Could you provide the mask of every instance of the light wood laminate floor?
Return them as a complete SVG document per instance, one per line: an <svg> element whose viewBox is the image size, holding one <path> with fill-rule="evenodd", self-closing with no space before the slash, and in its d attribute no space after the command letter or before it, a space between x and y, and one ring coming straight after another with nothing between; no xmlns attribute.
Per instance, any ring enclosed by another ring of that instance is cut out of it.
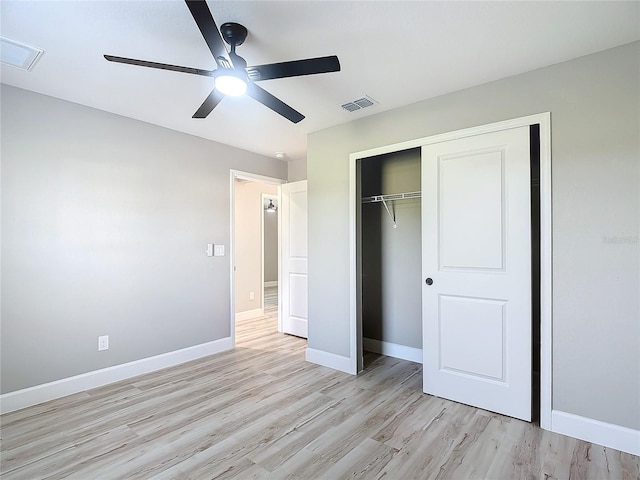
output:
<svg viewBox="0 0 640 480"><path fill-rule="evenodd" d="M356 377L304 362L305 340L277 333L274 308L267 308L267 316L237 324L237 349L1 416L1 476L3 480L57 478L84 479L221 479L225 478L376 479L623 479L640 479L640 457L548 432L527 423L421 393L421 365L378 355L368 355L368 369Z"/></svg>

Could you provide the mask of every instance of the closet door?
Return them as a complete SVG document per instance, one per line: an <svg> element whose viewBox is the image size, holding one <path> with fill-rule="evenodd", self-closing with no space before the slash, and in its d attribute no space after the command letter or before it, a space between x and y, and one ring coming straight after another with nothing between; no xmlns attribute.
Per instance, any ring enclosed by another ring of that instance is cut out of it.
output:
<svg viewBox="0 0 640 480"><path fill-rule="evenodd" d="M308 277L307 228L307 180L285 184L281 185L281 205L280 209L282 230L281 243L281 285L282 325L283 332L304 338L308 337L308 298L307 281Z"/></svg>
<svg viewBox="0 0 640 480"><path fill-rule="evenodd" d="M529 127L522 127L425 146L422 150L423 336L423 392L529 421L531 417L531 354L531 232Z"/></svg>

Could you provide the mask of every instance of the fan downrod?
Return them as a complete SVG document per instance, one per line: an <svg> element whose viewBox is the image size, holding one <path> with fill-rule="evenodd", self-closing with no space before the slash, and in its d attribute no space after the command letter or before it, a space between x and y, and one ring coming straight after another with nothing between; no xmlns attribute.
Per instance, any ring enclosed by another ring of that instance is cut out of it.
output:
<svg viewBox="0 0 640 480"><path fill-rule="evenodd" d="M228 22L221 25L220 30L221 34L223 38L227 43L233 47L237 46L242 45L246 38L248 33L247 29L243 25L236 23Z"/></svg>

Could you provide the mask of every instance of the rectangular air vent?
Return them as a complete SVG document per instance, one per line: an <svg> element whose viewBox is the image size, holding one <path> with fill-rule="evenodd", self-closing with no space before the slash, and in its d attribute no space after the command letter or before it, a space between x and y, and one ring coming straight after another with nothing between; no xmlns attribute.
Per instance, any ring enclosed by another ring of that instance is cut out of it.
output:
<svg viewBox="0 0 640 480"><path fill-rule="evenodd" d="M44 51L41 49L36 48L8 39L4 37L0 37L0 59L3 64L11 65L24 70L30 71L33 67Z"/></svg>
<svg viewBox="0 0 640 480"><path fill-rule="evenodd" d="M372 106L378 103L370 97L366 95L358 98L352 101L342 104L342 108L350 112L352 112L368 107Z"/></svg>

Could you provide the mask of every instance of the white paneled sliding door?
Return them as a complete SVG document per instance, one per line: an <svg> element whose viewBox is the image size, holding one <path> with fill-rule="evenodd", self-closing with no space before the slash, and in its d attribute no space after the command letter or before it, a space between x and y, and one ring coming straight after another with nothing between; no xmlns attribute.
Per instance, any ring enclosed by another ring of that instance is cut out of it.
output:
<svg viewBox="0 0 640 480"><path fill-rule="evenodd" d="M532 331L531 310L531 220L529 127L521 127L427 145L422 148L423 336L423 390L428 393L525 420L531 420Z"/></svg>

